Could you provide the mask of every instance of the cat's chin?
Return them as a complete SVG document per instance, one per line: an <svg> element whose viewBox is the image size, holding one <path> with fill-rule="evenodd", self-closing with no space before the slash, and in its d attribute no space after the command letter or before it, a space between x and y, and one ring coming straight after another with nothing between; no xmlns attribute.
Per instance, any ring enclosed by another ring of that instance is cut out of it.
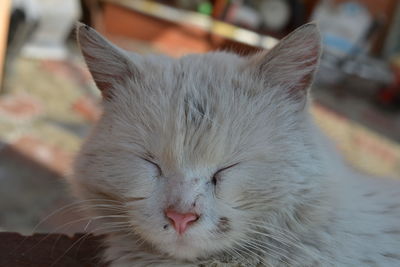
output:
<svg viewBox="0 0 400 267"><path fill-rule="evenodd" d="M173 234L166 243L165 241L158 245L159 250L164 253L165 253L171 257L181 260L190 261L197 260L195 259L206 257L210 255L210 253L214 252L219 249L214 246L198 238L194 235L185 235L181 236Z"/></svg>
<svg viewBox="0 0 400 267"><path fill-rule="evenodd" d="M207 255L207 250L205 246L200 242L196 241L196 238L192 236L178 236L172 241L167 245L163 244L161 247L162 251L173 257L177 259L190 261L200 257Z"/></svg>
<svg viewBox="0 0 400 267"><path fill-rule="evenodd" d="M166 252L172 257L180 260L191 261L198 259L196 258L205 257L205 255L208 255L202 249L191 246L177 245L176 245L171 249L167 249L170 251Z"/></svg>

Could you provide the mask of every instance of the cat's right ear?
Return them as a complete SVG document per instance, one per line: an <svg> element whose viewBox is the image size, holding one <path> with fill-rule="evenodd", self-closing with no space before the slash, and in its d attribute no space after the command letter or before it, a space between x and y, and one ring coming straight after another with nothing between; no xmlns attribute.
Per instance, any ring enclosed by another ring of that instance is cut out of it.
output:
<svg viewBox="0 0 400 267"><path fill-rule="evenodd" d="M256 77L264 81L266 88L278 88L280 94L283 94L289 98L301 103L305 103L309 89L313 80L318 64L321 52L321 37L316 23L310 23L302 26L297 29L284 38L273 48L269 51L258 53L250 57L250 62L246 64Z"/></svg>
<svg viewBox="0 0 400 267"><path fill-rule="evenodd" d="M89 70L97 86L101 91L104 98L110 100L115 93L114 88L116 84L122 84L124 80L131 78L136 79L139 75L139 70L131 61L125 51L115 46L108 41L96 31L90 27L81 23L77 23L76 32L77 40Z"/></svg>

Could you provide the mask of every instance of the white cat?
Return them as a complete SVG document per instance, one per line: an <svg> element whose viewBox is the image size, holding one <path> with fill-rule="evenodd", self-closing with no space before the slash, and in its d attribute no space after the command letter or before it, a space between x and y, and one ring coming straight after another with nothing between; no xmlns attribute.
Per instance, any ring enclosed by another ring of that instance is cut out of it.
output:
<svg viewBox="0 0 400 267"><path fill-rule="evenodd" d="M100 221L102 230L107 233L105 260L113 266L348 266L400 266L400 184L395 181L363 177L349 170L318 133L308 113L309 98L308 91L318 64L321 48L319 31L314 24L307 24L288 36L269 52L264 51L249 57L242 57L224 52L189 55L176 59L163 56L142 56L119 49L107 41L91 28L80 24L77 28L77 35L84 57L95 81L103 96L104 113L89 137L76 161L72 187L80 198L84 199Z"/></svg>

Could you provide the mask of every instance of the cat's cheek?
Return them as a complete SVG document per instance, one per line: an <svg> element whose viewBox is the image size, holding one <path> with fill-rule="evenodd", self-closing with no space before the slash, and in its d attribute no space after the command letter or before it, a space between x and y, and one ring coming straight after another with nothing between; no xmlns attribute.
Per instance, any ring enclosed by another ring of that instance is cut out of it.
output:
<svg viewBox="0 0 400 267"><path fill-rule="evenodd" d="M159 181L158 180L156 177L146 176L148 177L145 177L136 182L133 189L132 189L135 193L135 195L142 195L142 196L147 198L152 196L153 193L156 188Z"/></svg>
<svg viewBox="0 0 400 267"><path fill-rule="evenodd" d="M237 179L221 179L214 188L214 194L217 199L222 200L227 203L233 203L237 198L237 196L241 194L241 188L242 188L239 182L235 181Z"/></svg>

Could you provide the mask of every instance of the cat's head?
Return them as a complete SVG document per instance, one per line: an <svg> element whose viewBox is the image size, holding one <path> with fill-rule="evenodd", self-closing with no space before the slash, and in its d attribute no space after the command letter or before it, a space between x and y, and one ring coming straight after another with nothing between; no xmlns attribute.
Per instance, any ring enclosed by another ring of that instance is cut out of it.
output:
<svg viewBox="0 0 400 267"><path fill-rule="evenodd" d="M314 201L313 190L321 170L310 133L307 111L308 91L320 56L320 38L316 25L308 24L295 31L269 52L264 51L248 57L221 52L185 56L179 59L150 55L139 55L119 49L107 41L91 28L79 25L77 35L83 55L94 79L103 96L103 114L77 159L73 184L81 197L95 201L104 200L104 204L117 206L113 211L94 207L101 214L105 214L124 225L124 232L130 232L161 252L177 258L192 259L232 249L252 235L262 220L271 226L286 219L300 222L306 214L306 204Z"/></svg>

